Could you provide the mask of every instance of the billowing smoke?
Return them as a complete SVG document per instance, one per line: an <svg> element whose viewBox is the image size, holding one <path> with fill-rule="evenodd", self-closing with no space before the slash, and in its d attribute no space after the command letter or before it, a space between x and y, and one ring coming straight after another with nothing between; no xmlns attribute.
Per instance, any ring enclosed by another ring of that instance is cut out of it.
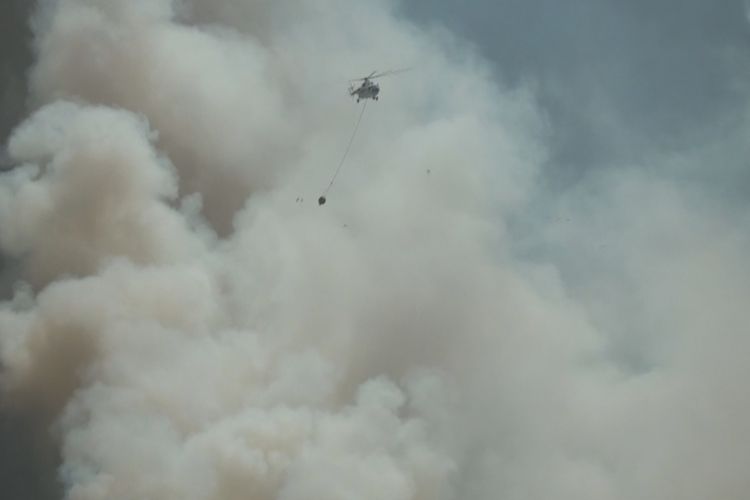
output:
<svg viewBox="0 0 750 500"><path fill-rule="evenodd" d="M640 166L608 170L541 205L537 201L550 132L531 88L501 88L486 63L458 38L404 21L393 1L280 1L58 0L41 2L34 17L36 59L29 76L29 114L6 142L12 169L0 176L0 245L4 260L0 337L4 413L27 416L48 451L39 459L39 476L54 474L65 499L476 499L744 499L750 486L743 466L750 460L750 398L743 386L750 346L744 312L750 292L746 219L701 191ZM369 105L342 173L322 208L315 201L330 179L361 108L345 96L346 79L405 65L415 69L382 82L382 100ZM652 161L692 171L721 155L708 145L686 154L655 155Z"/></svg>

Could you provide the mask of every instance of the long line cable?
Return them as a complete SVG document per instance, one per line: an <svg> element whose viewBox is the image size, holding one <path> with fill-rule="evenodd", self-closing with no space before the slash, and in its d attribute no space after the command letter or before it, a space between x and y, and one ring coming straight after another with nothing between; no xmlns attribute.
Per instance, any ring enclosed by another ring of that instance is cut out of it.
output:
<svg viewBox="0 0 750 500"><path fill-rule="evenodd" d="M365 100L348 143L348 144L334 174L331 179L329 184L322 195L319 200L319 205L325 203L325 196L332 187L337 176L347 157L352 145L360 124L365 111L367 105L367 101Z"/></svg>

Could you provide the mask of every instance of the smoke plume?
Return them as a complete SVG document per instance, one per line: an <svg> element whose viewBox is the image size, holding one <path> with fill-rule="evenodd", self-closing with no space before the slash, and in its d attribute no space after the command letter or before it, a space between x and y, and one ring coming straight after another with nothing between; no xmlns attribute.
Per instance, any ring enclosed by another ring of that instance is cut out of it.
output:
<svg viewBox="0 0 750 500"><path fill-rule="evenodd" d="M652 154L645 163L593 173L573 188L539 203L551 129L530 85L500 86L485 61L460 38L406 21L393 1L46 0L33 15L35 61L29 74L28 114L6 141L11 170L0 175L0 248L3 258L0 351L4 415L28 418L30 430L13 447L43 449L35 459L38 481L58 482L44 497L73 499L457 499L739 499L746 496L750 400L741 383L749 375L744 354L750 349L744 315L750 291L747 216L730 210L704 191L675 181L670 172L695 171L717 155L715 144L702 144L689 152ZM342 153L360 108L345 95L347 79L406 65L414 70L381 81L382 99L369 105L349 156L325 206L316 204ZM649 162L667 165L653 174Z"/></svg>

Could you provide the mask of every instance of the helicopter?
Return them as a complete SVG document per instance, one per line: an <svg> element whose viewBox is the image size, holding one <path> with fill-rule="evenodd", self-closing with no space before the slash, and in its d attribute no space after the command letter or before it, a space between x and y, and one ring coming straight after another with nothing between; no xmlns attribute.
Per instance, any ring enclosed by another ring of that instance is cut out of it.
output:
<svg viewBox="0 0 750 500"><path fill-rule="evenodd" d="M358 103L363 99L372 99L376 101L379 100L380 87L377 83L373 81L374 79L399 73L409 70L411 68L405 68L403 69L387 71L378 73L377 71L373 71L369 76L350 80L349 95L352 96L356 96ZM363 82L357 87L355 87L354 82Z"/></svg>

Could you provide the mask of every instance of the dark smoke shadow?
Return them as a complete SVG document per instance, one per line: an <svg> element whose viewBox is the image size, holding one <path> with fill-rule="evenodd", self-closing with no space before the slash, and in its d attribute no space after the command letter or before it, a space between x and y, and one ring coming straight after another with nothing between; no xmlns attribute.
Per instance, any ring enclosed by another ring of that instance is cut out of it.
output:
<svg viewBox="0 0 750 500"><path fill-rule="evenodd" d="M57 446L49 430L48 421L32 413L21 413L10 409L0 401L0 497L4 500L37 500L58 499L63 497L63 489L57 478L59 459ZM2 6L0 17L0 171L12 168L4 146L12 130L23 118L27 110L27 86L28 74L32 61L30 17L37 3L32 0L5 0ZM4 288L11 279L16 265L0 253L0 277Z"/></svg>
<svg viewBox="0 0 750 500"><path fill-rule="evenodd" d="M0 497L4 500L55 500L64 496L62 484L57 480L57 472L60 461L57 447L47 425L34 415L17 413L6 409L0 409Z"/></svg>

